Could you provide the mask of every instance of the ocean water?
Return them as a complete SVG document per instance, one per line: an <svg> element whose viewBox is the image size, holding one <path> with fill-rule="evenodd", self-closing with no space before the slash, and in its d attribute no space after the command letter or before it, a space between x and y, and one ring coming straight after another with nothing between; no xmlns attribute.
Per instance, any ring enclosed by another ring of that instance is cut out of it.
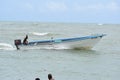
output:
<svg viewBox="0 0 120 80"><path fill-rule="evenodd" d="M30 22L0 22L0 79L3 80L35 80L36 77L38 77L42 80L47 80L47 76L49 72L50 73L52 74L55 80L119 80L120 78L120 35L119 37L120 29L120 24L100 24L70 23L50 23ZM44 49L40 49L20 50L16 50L15 46L14 45L14 40L17 39L22 39L24 38L27 33L29 37L29 41L50 39L51 37L56 38L61 38L76 37L89 35L94 34L107 34L107 36L103 37L100 42L96 45L90 50L84 50L64 49L50 49L48 48Z"/></svg>

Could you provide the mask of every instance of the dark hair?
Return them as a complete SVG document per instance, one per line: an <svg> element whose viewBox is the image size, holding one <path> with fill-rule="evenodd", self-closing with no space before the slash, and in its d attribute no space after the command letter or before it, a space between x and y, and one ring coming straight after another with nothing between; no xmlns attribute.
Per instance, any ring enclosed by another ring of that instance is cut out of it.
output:
<svg viewBox="0 0 120 80"><path fill-rule="evenodd" d="M48 78L49 80L52 79L52 74L48 74Z"/></svg>
<svg viewBox="0 0 120 80"><path fill-rule="evenodd" d="M35 78L35 80L40 80L40 78Z"/></svg>

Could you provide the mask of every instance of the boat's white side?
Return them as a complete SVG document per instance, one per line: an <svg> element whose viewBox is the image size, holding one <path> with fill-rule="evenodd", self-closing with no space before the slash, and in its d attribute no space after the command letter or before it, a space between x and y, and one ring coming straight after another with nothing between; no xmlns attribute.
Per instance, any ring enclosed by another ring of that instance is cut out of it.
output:
<svg viewBox="0 0 120 80"><path fill-rule="evenodd" d="M55 48L59 47L58 48L60 47L72 49L89 49L93 48L95 44L97 44L100 40L102 38L98 37L98 38L91 39L87 39L78 41L68 42L55 45L54 44Z"/></svg>
<svg viewBox="0 0 120 80"><path fill-rule="evenodd" d="M22 45L24 44L18 45L19 49L35 49L40 48L41 50L41 48L45 49L43 48L48 49L46 48L51 49L61 49L59 48L68 49L92 49L90 48L94 47L94 45L98 43L103 36L106 36L102 34L102 35L89 36L76 38L61 39L48 40L44 41L39 41L31 42L27 45Z"/></svg>

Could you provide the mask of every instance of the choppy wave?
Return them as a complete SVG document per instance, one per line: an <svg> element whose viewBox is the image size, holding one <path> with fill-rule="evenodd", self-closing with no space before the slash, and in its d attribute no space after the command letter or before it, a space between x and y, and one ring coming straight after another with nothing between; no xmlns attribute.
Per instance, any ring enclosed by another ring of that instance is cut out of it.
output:
<svg viewBox="0 0 120 80"><path fill-rule="evenodd" d="M0 50L15 50L15 49L11 44L5 43L0 43Z"/></svg>
<svg viewBox="0 0 120 80"><path fill-rule="evenodd" d="M100 26L104 25L102 23L98 23L99 27Z"/></svg>
<svg viewBox="0 0 120 80"><path fill-rule="evenodd" d="M62 34L48 32L42 32L44 33L36 32L31 32L30 34L37 36L53 36L60 35Z"/></svg>
<svg viewBox="0 0 120 80"><path fill-rule="evenodd" d="M32 32L33 35L42 36L48 35L50 33L46 32L42 33L36 32Z"/></svg>

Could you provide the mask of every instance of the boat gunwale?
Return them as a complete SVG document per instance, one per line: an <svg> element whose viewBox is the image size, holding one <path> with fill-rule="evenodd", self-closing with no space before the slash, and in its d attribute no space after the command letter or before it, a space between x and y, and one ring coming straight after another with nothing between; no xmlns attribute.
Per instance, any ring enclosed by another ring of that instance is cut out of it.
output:
<svg viewBox="0 0 120 80"><path fill-rule="evenodd" d="M45 40L37 41L29 42L28 46L29 45L31 45L36 43L40 44L38 43L54 43L52 42L57 43L67 42L78 41L88 39L94 39L99 37L103 38L102 37L106 35L104 34L100 34L102 35L94 35L82 37L70 38L61 39L57 39Z"/></svg>

